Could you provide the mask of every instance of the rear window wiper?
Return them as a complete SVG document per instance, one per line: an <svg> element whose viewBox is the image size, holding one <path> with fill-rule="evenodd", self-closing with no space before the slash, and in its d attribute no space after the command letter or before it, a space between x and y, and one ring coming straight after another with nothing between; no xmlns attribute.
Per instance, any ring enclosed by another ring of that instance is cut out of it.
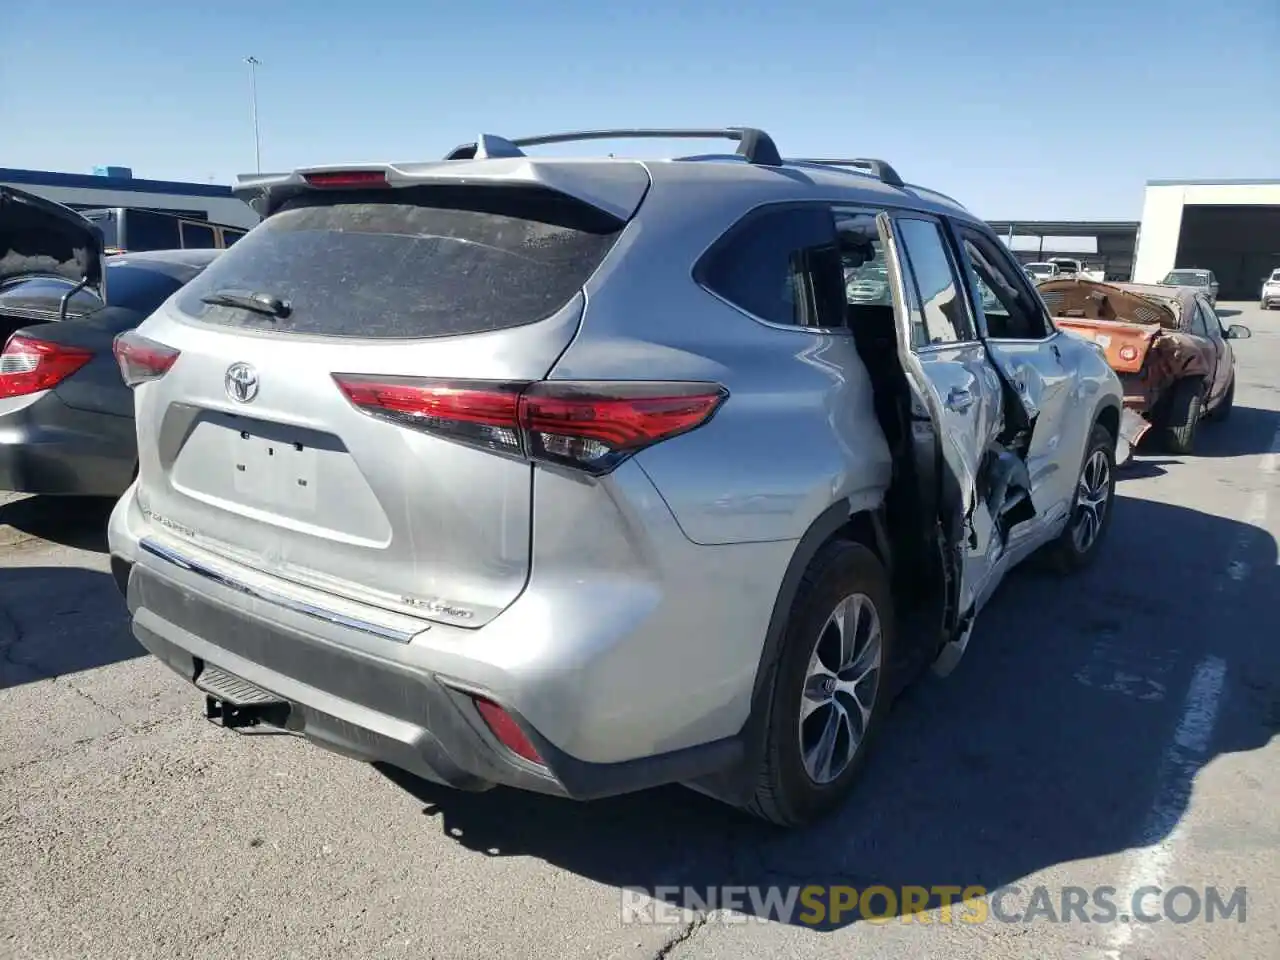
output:
<svg viewBox="0 0 1280 960"><path fill-rule="evenodd" d="M290 302L269 294L248 291L220 290L201 297L203 303L214 305L236 307L278 318L288 317L293 310Z"/></svg>

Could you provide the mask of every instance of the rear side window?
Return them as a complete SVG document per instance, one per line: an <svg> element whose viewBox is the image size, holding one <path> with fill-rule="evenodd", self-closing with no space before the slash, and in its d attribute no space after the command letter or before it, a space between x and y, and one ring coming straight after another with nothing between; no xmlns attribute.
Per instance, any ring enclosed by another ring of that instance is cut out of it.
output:
<svg viewBox="0 0 1280 960"><path fill-rule="evenodd" d="M834 216L830 207L815 205L765 208L747 216L727 232L704 257L695 270L695 278L712 292L755 317L777 324L819 328L843 326L846 303L844 275Z"/></svg>
<svg viewBox="0 0 1280 960"><path fill-rule="evenodd" d="M914 294L913 314L918 309L921 321L912 325L912 348L962 342L972 339L973 335L953 263L947 252L946 242L939 224L930 220L905 217L896 220L895 225L902 242L904 258L909 266L915 289L907 291Z"/></svg>
<svg viewBox="0 0 1280 960"><path fill-rule="evenodd" d="M424 338L485 332L526 325L553 315L576 295L615 243L625 223L601 211L553 192L533 189L412 187L393 190L310 194L291 201L232 246L180 294L176 305L186 314L207 323L288 333L351 338ZM293 308L287 317L275 318L239 308L206 304L201 299L218 291L253 292L288 300Z"/></svg>
<svg viewBox="0 0 1280 960"><path fill-rule="evenodd" d="M147 313L153 312L182 285L182 280L165 272L125 263L108 265L105 281L107 301L109 305Z"/></svg>

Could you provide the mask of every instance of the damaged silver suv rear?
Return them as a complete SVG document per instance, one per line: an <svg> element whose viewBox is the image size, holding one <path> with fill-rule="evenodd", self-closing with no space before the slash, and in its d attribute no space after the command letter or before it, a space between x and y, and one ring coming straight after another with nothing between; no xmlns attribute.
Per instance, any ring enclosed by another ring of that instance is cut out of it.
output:
<svg viewBox="0 0 1280 960"><path fill-rule="evenodd" d="M1027 276L989 227L947 196L905 182L887 162L859 159L786 159L759 129L589 131L516 140L484 135L439 161L304 169L243 182L265 220L115 348L123 375L136 391L140 473L110 519L112 562L140 642L205 693L211 719L279 726L363 760L385 762L462 790L506 785L584 800L678 781L781 824L803 824L835 808L855 780L892 696L929 665L945 675L965 652L977 616L1006 571L1041 548L1069 570L1094 559L1110 520L1121 400L1119 381L1098 346L1057 330ZM529 148L559 141L683 137L736 141L737 152L657 160L541 157Z"/></svg>

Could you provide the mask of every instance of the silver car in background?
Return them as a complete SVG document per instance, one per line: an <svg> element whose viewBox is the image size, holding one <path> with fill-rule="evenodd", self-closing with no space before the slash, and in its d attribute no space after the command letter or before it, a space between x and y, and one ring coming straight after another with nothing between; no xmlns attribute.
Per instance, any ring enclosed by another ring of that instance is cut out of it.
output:
<svg viewBox="0 0 1280 960"><path fill-rule="evenodd" d="M1219 283L1211 270L1189 268L1170 271L1159 284L1163 286L1186 287L1194 288L1205 296L1211 305L1216 305L1219 288Z"/></svg>
<svg viewBox="0 0 1280 960"><path fill-rule="evenodd" d="M1058 332L1010 252L982 221L948 197L907 183L878 160L786 160L759 129L689 131L591 131L514 141L486 135L439 161L305 169L241 183L266 219L140 327L115 343L122 375L135 391L141 468L110 519L111 562L141 644L205 693L207 716L230 726L269 723L363 760L384 762L463 790L503 784L583 800L677 781L786 826L832 811L853 784L894 695L928 666L945 675L964 653L981 609L1009 569L1040 549L1067 571L1094 560L1111 517L1121 389L1098 346ZM654 160L537 157L527 147L578 140L681 136L736 141L737 153ZM888 266L886 303L850 298L844 271L879 262Z"/></svg>
<svg viewBox="0 0 1280 960"><path fill-rule="evenodd" d="M1024 265L1023 269L1038 282L1057 278L1060 274L1060 270L1057 263L1050 261L1042 262L1031 262Z"/></svg>
<svg viewBox="0 0 1280 960"><path fill-rule="evenodd" d="M1280 302L1280 269L1275 269L1264 282L1260 294L1259 307L1267 311Z"/></svg>

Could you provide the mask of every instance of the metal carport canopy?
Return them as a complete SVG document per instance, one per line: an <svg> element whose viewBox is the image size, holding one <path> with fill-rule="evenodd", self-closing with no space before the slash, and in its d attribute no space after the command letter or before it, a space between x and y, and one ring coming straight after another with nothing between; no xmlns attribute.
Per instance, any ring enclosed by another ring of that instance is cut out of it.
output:
<svg viewBox="0 0 1280 960"><path fill-rule="evenodd" d="M1140 221L1028 221L987 221L988 225L998 234L1007 235L1041 237L1090 237L1136 235L1140 225Z"/></svg>

